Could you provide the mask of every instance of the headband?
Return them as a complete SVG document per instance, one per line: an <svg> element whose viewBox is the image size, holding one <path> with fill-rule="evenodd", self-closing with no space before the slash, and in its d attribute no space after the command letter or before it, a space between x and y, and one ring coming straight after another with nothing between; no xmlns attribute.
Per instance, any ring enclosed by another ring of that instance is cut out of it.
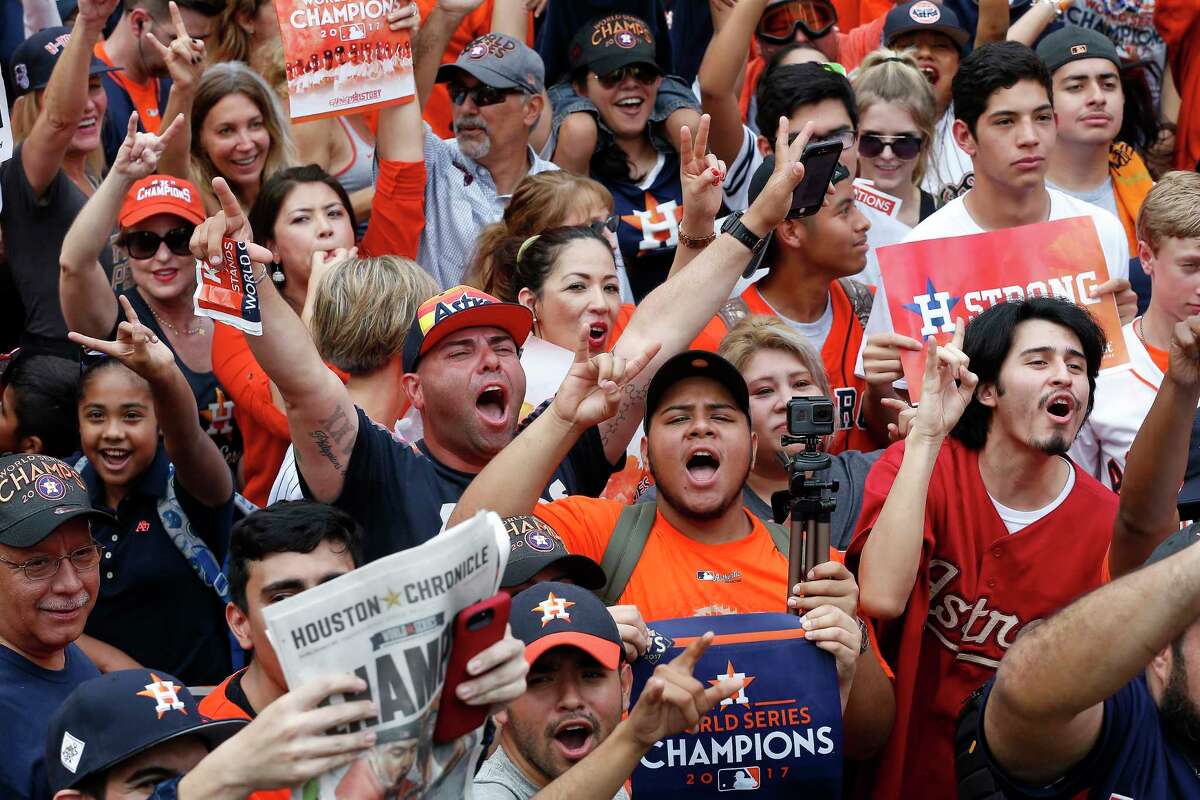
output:
<svg viewBox="0 0 1200 800"><path fill-rule="evenodd" d="M540 234L536 234L529 237L522 243L517 252L516 257L516 263L520 265L522 258L527 250L536 240L540 238Z"/></svg>

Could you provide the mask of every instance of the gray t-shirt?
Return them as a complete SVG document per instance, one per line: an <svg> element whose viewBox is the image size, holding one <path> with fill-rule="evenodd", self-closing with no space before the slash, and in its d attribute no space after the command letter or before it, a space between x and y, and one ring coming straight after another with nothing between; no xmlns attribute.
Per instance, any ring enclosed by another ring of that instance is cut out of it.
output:
<svg viewBox="0 0 1200 800"><path fill-rule="evenodd" d="M1119 217L1112 178L1111 176L1093 190L1073 191L1060 187L1047 179L1046 185L1073 197L1100 207Z"/></svg>
<svg viewBox="0 0 1200 800"><path fill-rule="evenodd" d="M477 800L530 800L539 790L507 756L502 747L498 747L491 757L486 760L475 776L472 789L473 797ZM630 800L622 787L614 796L614 800Z"/></svg>

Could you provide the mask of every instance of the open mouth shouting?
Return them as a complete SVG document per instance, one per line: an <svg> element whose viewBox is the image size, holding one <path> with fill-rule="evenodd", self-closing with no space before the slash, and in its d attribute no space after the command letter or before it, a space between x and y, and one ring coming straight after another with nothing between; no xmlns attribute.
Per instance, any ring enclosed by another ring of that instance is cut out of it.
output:
<svg viewBox="0 0 1200 800"><path fill-rule="evenodd" d="M129 465L132 459L133 451L127 448L105 447L98 451L100 461L107 471L114 473L119 473Z"/></svg>
<svg viewBox="0 0 1200 800"><path fill-rule="evenodd" d="M509 420L508 387L495 381L484 385L477 395L476 402L477 413L482 421L489 427L500 430L507 427Z"/></svg>
<svg viewBox="0 0 1200 800"><path fill-rule="evenodd" d="M931 86L936 85L940 77L940 71L937 66L930 62L921 62L919 65L919 70L925 77Z"/></svg>
<svg viewBox="0 0 1200 800"><path fill-rule="evenodd" d="M1071 423L1078 405L1073 396L1065 392L1058 392L1044 399L1041 405L1055 424L1063 425Z"/></svg>
<svg viewBox="0 0 1200 800"><path fill-rule="evenodd" d="M642 110L646 103L645 98L637 96L628 96L616 100L613 104L619 112L628 116L637 116Z"/></svg>
<svg viewBox="0 0 1200 800"><path fill-rule="evenodd" d="M609 327L607 322L599 321L595 321L590 324L588 334L588 342L589 350L594 353L603 352L606 348L608 337Z"/></svg>
<svg viewBox="0 0 1200 800"><path fill-rule="evenodd" d="M701 487L707 487L714 484L720 467L720 459L714 451L706 448L698 448L690 453L685 462L685 469L692 484Z"/></svg>
<svg viewBox="0 0 1200 800"><path fill-rule="evenodd" d="M568 761L575 762L584 758L595 746L594 726L588 719L580 717L576 717L560 723L555 729L552 737L561 755Z"/></svg>

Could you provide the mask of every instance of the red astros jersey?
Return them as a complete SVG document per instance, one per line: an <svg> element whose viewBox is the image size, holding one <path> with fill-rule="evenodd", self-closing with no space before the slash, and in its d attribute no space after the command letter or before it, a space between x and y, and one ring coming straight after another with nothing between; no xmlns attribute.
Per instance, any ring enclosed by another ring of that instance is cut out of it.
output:
<svg viewBox="0 0 1200 800"><path fill-rule="evenodd" d="M874 451L878 446L867 429L862 407L866 385L865 380L854 375L855 362L864 336L863 327L841 282L835 280L829 285L833 317L832 326L820 352L829 381L838 415L838 429L830 444L828 452L837 453L847 450ZM693 349L717 351L728 329L725 319L718 313L705 327L691 345ZM751 315L779 316L761 295L755 283L748 287L740 297Z"/></svg>
<svg viewBox="0 0 1200 800"><path fill-rule="evenodd" d="M879 762L872 798L879 799L957 800L952 738L963 700L975 689L993 676L1001 658L1025 626L1044 618L1105 581L1107 555L1118 497L1076 466L1074 486L1062 504L1015 534L1009 534L984 486L979 470L978 453L949 438L941 448L929 483L921 563L904 615L877 625L882 653L895 672L896 716L893 731ZM859 531L847 552L847 564L856 572L861 553L902 461L904 442L891 446L868 474Z"/></svg>

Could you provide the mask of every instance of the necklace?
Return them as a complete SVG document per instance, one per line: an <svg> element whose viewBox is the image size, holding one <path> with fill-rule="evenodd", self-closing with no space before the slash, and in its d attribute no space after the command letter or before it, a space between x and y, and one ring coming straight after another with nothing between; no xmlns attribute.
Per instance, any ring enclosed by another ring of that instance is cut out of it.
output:
<svg viewBox="0 0 1200 800"><path fill-rule="evenodd" d="M170 330L177 335L190 336L201 335L205 335L205 331L203 325L192 328L186 328L181 330L169 321L159 315L151 308L151 312L156 321L165 326Z"/></svg>

